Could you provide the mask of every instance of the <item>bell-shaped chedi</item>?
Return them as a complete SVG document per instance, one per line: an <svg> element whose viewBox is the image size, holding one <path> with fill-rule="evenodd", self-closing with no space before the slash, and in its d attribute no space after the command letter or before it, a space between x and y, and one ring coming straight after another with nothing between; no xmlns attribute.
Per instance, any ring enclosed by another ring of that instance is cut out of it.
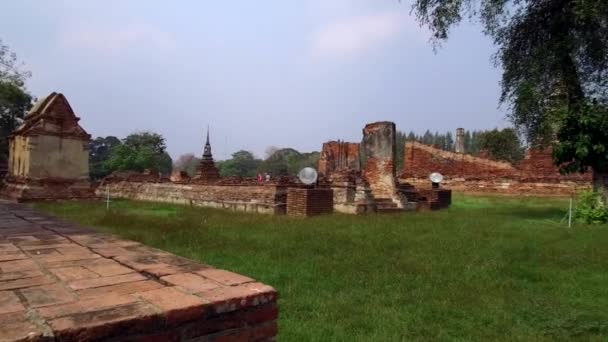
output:
<svg viewBox="0 0 608 342"><path fill-rule="evenodd" d="M78 123L80 119L75 115L67 100L62 94L53 92L48 96L38 101L26 116L22 125L13 132L9 139L9 158L8 173L1 193L3 197L7 197L21 201L32 200L89 198L95 197L89 182L89 146L90 136Z"/></svg>

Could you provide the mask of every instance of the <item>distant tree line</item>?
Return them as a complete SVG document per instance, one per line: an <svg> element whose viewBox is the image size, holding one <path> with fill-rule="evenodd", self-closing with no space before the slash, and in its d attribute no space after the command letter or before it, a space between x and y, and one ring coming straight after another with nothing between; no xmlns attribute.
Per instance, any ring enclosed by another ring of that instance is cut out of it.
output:
<svg viewBox="0 0 608 342"><path fill-rule="evenodd" d="M22 122L25 115L31 107L34 99L25 86L25 80L31 75L29 71L22 71L23 64L18 62L16 54L10 51L8 46L4 44L0 38L0 163L7 162L9 153L8 142L8 137Z"/></svg>
<svg viewBox="0 0 608 342"><path fill-rule="evenodd" d="M497 129L489 130L465 130L464 139L465 153L477 156L483 150L487 151L490 155L492 159L515 163L523 159L525 152L525 147L516 130L512 128L506 128L501 130ZM396 136L397 146L397 169L403 168L404 148L406 141L415 141L447 151L455 152L455 136L449 131L444 133L427 131L420 135L412 131L408 133L398 131Z"/></svg>
<svg viewBox="0 0 608 342"><path fill-rule="evenodd" d="M92 179L100 179L110 174L115 171L136 171L141 172L147 169L153 169L158 171L165 175L169 175L172 170L172 159L166 151L165 139L159 134L152 132L137 132L129 135L125 138L121 140L114 136L98 137L90 142L89 152L90 174Z"/></svg>
<svg viewBox="0 0 608 342"><path fill-rule="evenodd" d="M184 171L193 176L201 159L192 153L182 154L174 162L166 151L165 140L160 134L151 132L139 132L132 134L121 140L113 136L95 138L90 145L90 170L92 179L100 179L116 171L125 171L129 170L141 172L146 169L155 169L168 176L172 170ZM317 167L320 156L319 151L307 152L300 152L292 148L268 147L265 158L257 158L251 151L241 150L233 153L230 159L215 161L222 176L254 177L258 174L268 173L272 176L295 175L304 167ZM523 158L525 149L516 131L511 128L502 129L465 131L464 140L466 153L478 155L481 150L486 150L493 159L516 163ZM397 161L396 166L399 171L403 168L405 142L414 140L447 151L455 151L455 138L451 132L440 133L427 131L423 134L397 132Z"/></svg>
<svg viewBox="0 0 608 342"><path fill-rule="evenodd" d="M221 175L225 177L229 176L254 177L258 174L263 174L267 173L272 176L295 175L304 167L317 167L320 154L319 152L302 153L292 148L282 148L270 147L267 151L267 155L265 159L256 158L254 154L250 151L242 150L233 153L230 159L215 162ZM201 160L191 153L187 153L179 157L174 164L174 169L184 171L191 175L195 174L197 165Z"/></svg>

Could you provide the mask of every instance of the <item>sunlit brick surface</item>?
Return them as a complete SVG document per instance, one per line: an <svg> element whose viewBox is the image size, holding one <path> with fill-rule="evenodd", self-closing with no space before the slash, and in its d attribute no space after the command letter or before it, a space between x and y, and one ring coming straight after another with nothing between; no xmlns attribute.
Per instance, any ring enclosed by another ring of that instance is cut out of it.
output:
<svg viewBox="0 0 608 342"><path fill-rule="evenodd" d="M277 294L274 289L251 278L205 265L130 241L107 235L37 212L23 205L0 203L0 341L257 341L273 341L277 333Z"/></svg>

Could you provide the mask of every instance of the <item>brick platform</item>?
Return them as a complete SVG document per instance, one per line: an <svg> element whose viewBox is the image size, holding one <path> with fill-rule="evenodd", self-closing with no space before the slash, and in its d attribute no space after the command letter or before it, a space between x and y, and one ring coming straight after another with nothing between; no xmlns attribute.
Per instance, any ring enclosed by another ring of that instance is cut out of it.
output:
<svg viewBox="0 0 608 342"><path fill-rule="evenodd" d="M272 288L245 276L214 268L127 240L122 240L110 235L96 233L89 229L37 212L26 206L0 202L0 341L274 341L277 331L277 292Z"/></svg>
<svg viewBox="0 0 608 342"><path fill-rule="evenodd" d="M333 191L328 188L289 188L287 198L287 215L302 217L306 217L333 213Z"/></svg>

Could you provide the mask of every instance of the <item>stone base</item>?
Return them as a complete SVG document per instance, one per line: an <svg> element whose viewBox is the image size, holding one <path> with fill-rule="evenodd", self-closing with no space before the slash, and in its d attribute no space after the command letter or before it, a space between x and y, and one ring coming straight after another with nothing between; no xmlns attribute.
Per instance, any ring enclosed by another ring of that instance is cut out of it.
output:
<svg viewBox="0 0 608 342"><path fill-rule="evenodd" d="M0 197L20 202L48 200L96 199L97 198L89 181L85 180L31 179L24 179L9 177L5 181L0 190Z"/></svg>
<svg viewBox="0 0 608 342"><path fill-rule="evenodd" d="M306 217L324 214L329 214L333 212L333 191L328 188L289 188L287 196L287 215L292 216Z"/></svg>
<svg viewBox="0 0 608 342"><path fill-rule="evenodd" d="M60 220L19 204L0 203L0 234L4 239L1 244L0 271L0 341L14 342L87 341L111 342L124 341L275 341L278 327L278 311L276 290L251 278L224 270L214 268L178 256L110 235L97 233L87 228Z"/></svg>

